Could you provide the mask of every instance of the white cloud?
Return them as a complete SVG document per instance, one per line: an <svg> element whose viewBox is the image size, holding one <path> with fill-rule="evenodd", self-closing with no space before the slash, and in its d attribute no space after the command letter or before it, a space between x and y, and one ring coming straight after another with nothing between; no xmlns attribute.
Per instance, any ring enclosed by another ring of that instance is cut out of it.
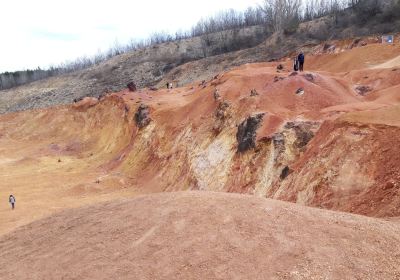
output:
<svg viewBox="0 0 400 280"><path fill-rule="evenodd" d="M232 8L242 10L261 2L261 0L203 0L199 1L187 0L172 0L168 1L154 0L129 1L125 0L85 0L61 0L21 0L19 1L6 1L1 4L0 26L2 27L2 39L0 43L0 71L11 71L28 68L45 67L51 64L57 64L84 55L92 55L100 49L105 51L117 40L121 43L127 42L132 38L144 38L156 31L166 31L173 32L179 29L187 30L201 18L211 15L221 10Z"/></svg>

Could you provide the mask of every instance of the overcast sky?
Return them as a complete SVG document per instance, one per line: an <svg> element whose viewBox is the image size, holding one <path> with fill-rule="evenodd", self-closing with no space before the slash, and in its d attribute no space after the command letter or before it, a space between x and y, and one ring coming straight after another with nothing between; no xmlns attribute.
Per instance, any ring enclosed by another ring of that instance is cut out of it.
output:
<svg viewBox="0 0 400 280"><path fill-rule="evenodd" d="M127 42L132 38L144 38L156 31L165 31L174 32L179 29L187 30L202 17L210 16L221 10L232 9L243 10L250 6L256 6L262 0L142 0L138 1L118 0L78 0L20 0L18 1L2 1L0 21L1 30L0 51L0 72L40 67L44 68L53 65L85 55L93 55L99 50L105 51L117 41L122 44Z"/></svg>

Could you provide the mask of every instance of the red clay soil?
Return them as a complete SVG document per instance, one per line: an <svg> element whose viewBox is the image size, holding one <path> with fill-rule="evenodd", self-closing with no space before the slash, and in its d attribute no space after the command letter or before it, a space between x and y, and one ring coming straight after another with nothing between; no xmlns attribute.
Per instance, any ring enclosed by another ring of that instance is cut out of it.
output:
<svg viewBox="0 0 400 280"><path fill-rule="evenodd" d="M11 231L17 227L63 210L118 198L128 198L145 193L187 190L206 190L244 193L293 201L303 204L382 217L399 216L398 168L400 112L400 65L395 64L400 50L398 45L370 44L332 54L306 53L306 72L292 75L290 59L278 62L243 65L203 83L199 82L181 88L153 90L143 89L134 92L124 91L106 96L100 100L87 98L72 105L10 114L0 116L0 197L4 203L0 203L0 235ZM259 113L265 114L256 135L254 149L239 154L236 135L240 124L248 117ZM146 127L138 128L134 117L141 103L147 105L151 120ZM12 212L6 201L11 192L17 197L17 208ZM229 104L221 119L217 113L221 102ZM285 167L291 171L285 180L280 179ZM213 98L217 89L220 96L219 101ZM284 64L284 70L277 70L277 64ZM305 92L301 95L295 94L300 88ZM254 88L259 95L250 96Z"/></svg>
<svg viewBox="0 0 400 280"><path fill-rule="evenodd" d="M131 200L126 200L66 211L28 225L2 237L0 241L0 279L208 279L400 279L400 224L343 213L315 209L277 201L236 194L201 192L179 192L144 196Z"/></svg>
<svg viewBox="0 0 400 280"><path fill-rule="evenodd" d="M377 124L350 123L343 121L325 122L311 142L309 148L299 160L290 166L294 171L289 177L277 186L278 190L272 196L277 199L286 200L306 205L378 217L400 217L400 127ZM373 113L368 114L374 120Z"/></svg>

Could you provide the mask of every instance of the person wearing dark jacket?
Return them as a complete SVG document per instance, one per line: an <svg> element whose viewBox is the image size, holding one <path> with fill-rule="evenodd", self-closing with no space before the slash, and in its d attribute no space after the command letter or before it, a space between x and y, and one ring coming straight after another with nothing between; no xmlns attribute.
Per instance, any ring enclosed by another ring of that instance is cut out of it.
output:
<svg viewBox="0 0 400 280"><path fill-rule="evenodd" d="M297 59L298 59L299 66L299 70L300 72L304 71L303 69L304 65L305 57L303 53L301 53L299 54Z"/></svg>

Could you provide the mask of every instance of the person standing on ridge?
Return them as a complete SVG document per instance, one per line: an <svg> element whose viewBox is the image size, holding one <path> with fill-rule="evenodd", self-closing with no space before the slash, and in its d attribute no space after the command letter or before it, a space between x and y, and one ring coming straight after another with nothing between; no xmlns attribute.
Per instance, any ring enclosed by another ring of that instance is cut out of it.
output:
<svg viewBox="0 0 400 280"><path fill-rule="evenodd" d="M15 198L12 194L9 196L9 202L11 205L13 211L15 207L16 198L15 200Z"/></svg>
<svg viewBox="0 0 400 280"><path fill-rule="evenodd" d="M298 56L297 60L298 58L299 67L299 71L301 72L305 71L303 69L305 58L304 54L303 53L302 51Z"/></svg>

